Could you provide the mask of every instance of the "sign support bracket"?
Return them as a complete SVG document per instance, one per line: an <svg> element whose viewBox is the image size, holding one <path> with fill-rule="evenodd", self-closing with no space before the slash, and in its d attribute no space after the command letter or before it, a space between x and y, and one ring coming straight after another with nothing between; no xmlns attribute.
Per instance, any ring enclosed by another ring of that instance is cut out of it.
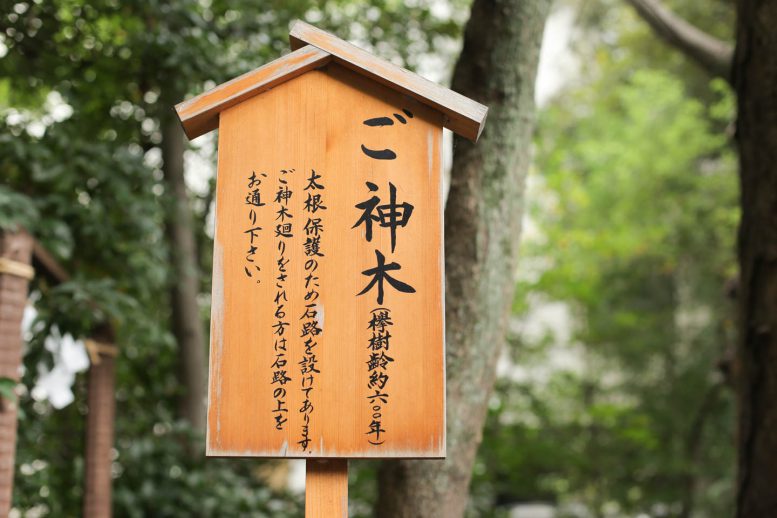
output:
<svg viewBox="0 0 777 518"><path fill-rule="evenodd" d="M347 518L348 514L348 459L306 459L305 512L305 518L330 518L337 517Z"/></svg>

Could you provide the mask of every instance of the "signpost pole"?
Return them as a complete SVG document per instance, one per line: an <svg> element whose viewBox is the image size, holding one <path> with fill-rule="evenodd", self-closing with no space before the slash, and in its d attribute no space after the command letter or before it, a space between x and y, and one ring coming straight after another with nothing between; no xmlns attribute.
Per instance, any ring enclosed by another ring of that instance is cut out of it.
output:
<svg viewBox="0 0 777 518"><path fill-rule="evenodd" d="M325 518L340 517L347 518L348 514L348 459L307 459L306 464L305 510L305 518Z"/></svg>

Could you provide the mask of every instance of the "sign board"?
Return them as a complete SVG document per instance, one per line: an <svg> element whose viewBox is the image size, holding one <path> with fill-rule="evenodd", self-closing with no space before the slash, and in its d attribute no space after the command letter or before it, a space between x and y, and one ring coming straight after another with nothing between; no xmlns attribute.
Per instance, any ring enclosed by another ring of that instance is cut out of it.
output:
<svg viewBox="0 0 777 518"><path fill-rule="evenodd" d="M445 456L444 280L442 230L442 128L453 120L478 134L485 116L484 106L476 128L459 113L428 100L477 104L373 57L304 23L291 33L298 46L307 38L316 43L176 107L190 137L219 126L207 442L208 456L392 458L440 458Z"/></svg>

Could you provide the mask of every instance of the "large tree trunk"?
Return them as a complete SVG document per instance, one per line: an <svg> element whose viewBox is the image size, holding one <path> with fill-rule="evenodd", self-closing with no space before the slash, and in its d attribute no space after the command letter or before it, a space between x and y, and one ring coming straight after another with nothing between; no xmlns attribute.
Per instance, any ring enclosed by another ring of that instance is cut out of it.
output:
<svg viewBox="0 0 777 518"><path fill-rule="evenodd" d="M456 138L450 191L445 214L447 393L447 459L443 461L407 461L385 462L380 470L377 515L389 517L462 517L467 504L472 467L481 438L489 394L493 388L496 361L505 341L506 325L514 294L514 282L523 208L523 189L529 164L534 118L534 85L544 24L551 0L475 0L465 33L464 46L455 69L452 89L489 106L489 120L478 144Z"/></svg>
<svg viewBox="0 0 777 518"><path fill-rule="evenodd" d="M777 3L760 0L739 0L738 5L738 29L733 76L738 98L737 138L740 154L740 167L742 218L740 226L738 248L740 264L741 288L738 297L740 324L740 344L738 352L739 441L739 465L737 499L737 516L741 518L777 516L777 382L777 29Z"/></svg>
<svg viewBox="0 0 777 518"><path fill-rule="evenodd" d="M161 121L163 134L162 151L164 176L173 206L169 209L167 227L170 249L172 278L171 294L173 329L179 350L179 375L184 392L180 399L179 412L196 430L205 431L205 403L207 380L207 366L205 337L197 300L199 292L199 276L196 245L194 237L192 216L184 176L184 135L179 123L172 113Z"/></svg>
<svg viewBox="0 0 777 518"><path fill-rule="evenodd" d="M32 275L31 260L33 241L30 235L25 233L0 232L0 318L0 377L18 381L22 354L21 323L28 296L28 283ZM17 431L17 403L2 397L0 401L0 516L8 516L10 510L15 469L15 455Z"/></svg>

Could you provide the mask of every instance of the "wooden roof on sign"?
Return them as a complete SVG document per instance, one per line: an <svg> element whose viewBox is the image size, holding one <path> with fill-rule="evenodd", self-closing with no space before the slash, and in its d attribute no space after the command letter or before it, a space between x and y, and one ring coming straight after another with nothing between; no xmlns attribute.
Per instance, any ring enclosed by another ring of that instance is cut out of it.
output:
<svg viewBox="0 0 777 518"><path fill-rule="evenodd" d="M298 20L290 30L290 39L293 52L186 101L179 103L175 108L187 136L192 139L218 128L219 113L243 101L277 86L306 72L323 66L332 61L413 98L444 114L443 125L463 137L476 141L482 131L488 110L486 106L371 54L324 31Z"/></svg>

